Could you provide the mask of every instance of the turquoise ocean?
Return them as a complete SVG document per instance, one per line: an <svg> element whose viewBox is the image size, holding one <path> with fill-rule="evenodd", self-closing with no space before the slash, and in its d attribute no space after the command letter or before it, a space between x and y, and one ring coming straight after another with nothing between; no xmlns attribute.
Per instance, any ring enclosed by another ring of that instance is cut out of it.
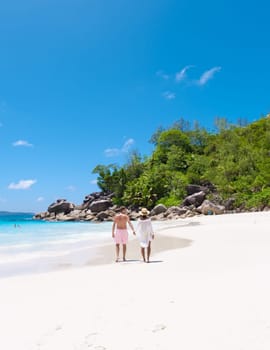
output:
<svg viewBox="0 0 270 350"><path fill-rule="evenodd" d="M112 222L101 223L81 222L55 222L37 221L32 219L33 214L21 213L10 213L0 212L0 278L23 274L46 272L59 269L83 266L89 264L96 254L99 245L112 242L111 235Z"/></svg>

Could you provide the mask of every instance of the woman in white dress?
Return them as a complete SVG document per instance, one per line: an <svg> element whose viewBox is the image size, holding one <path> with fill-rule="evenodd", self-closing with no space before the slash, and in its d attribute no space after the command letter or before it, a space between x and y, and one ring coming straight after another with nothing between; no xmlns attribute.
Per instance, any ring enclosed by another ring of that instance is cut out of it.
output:
<svg viewBox="0 0 270 350"><path fill-rule="evenodd" d="M149 216L149 212L146 208L142 208L140 212L140 216L137 223L137 227L136 231L140 244L141 248L141 252L143 259L143 261L149 263L150 256L151 252L151 242L154 238L154 233L150 217ZM146 254L145 252L146 249Z"/></svg>

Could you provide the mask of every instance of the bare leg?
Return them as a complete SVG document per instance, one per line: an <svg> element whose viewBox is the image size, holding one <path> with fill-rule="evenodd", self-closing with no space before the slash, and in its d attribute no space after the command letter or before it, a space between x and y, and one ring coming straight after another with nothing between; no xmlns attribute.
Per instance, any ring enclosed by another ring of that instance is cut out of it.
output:
<svg viewBox="0 0 270 350"><path fill-rule="evenodd" d="M145 250L142 246L141 249L141 254L143 258L144 263L145 261Z"/></svg>
<svg viewBox="0 0 270 350"><path fill-rule="evenodd" d="M126 244L123 244L123 261L126 261Z"/></svg>
<svg viewBox="0 0 270 350"><path fill-rule="evenodd" d="M147 248L147 261L149 264L149 260L151 252L151 242L149 242L149 244Z"/></svg>
<svg viewBox="0 0 270 350"><path fill-rule="evenodd" d="M120 261L119 260L119 256L120 248L119 244L116 244L116 262Z"/></svg>

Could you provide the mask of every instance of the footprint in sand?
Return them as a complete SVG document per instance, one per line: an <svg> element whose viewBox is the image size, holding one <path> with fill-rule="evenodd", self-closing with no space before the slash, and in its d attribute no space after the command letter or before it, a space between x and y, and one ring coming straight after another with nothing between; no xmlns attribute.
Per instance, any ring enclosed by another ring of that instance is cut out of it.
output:
<svg viewBox="0 0 270 350"><path fill-rule="evenodd" d="M52 330L47 331L41 338L37 344L36 344L38 349L42 349L40 348L45 346L45 345L52 336L54 336L55 333L61 331L63 327L59 324L60 325L56 325Z"/></svg>
<svg viewBox="0 0 270 350"><path fill-rule="evenodd" d="M155 333L156 332L162 331L167 328L166 325L162 324L159 324L155 325L154 329L151 331Z"/></svg>
<svg viewBox="0 0 270 350"><path fill-rule="evenodd" d="M92 332L94 333L89 333L89 334L85 336L83 343L80 346L79 344L78 350L86 350L92 348L90 349L99 350L106 350L106 348L102 346L96 345L93 344L96 343L96 336L99 334L96 332Z"/></svg>

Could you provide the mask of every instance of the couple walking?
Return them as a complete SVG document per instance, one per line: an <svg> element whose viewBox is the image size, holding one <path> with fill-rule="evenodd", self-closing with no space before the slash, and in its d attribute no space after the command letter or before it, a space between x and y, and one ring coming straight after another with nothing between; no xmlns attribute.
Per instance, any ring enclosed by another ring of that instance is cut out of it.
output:
<svg viewBox="0 0 270 350"><path fill-rule="evenodd" d="M115 216L112 228L112 237L114 238L116 246L116 262L119 262L120 245L124 246L123 247L123 261L126 261L126 248L128 237L127 224L129 225L135 236L137 234L140 243L141 249L141 254L144 262L149 262L151 251L151 242L154 238L154 234L152 225L151 220L149 217L149 211L145 208L141 209L139 218L137 223L136 232L127 214L127 210L124 206L120 208L120 213Z"/></svg>

